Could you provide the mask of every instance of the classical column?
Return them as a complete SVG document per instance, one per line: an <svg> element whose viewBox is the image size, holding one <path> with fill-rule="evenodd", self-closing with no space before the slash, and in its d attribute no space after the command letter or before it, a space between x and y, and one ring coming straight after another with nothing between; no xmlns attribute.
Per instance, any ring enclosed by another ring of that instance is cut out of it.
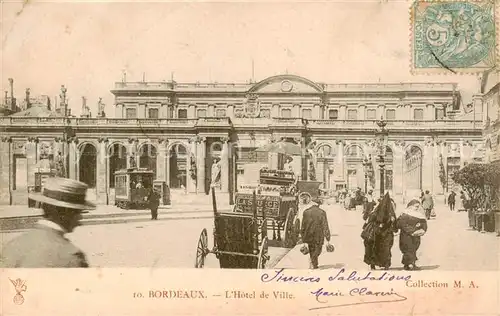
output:
<svg viewBox="0 0 500 316"><path fill-rule="evenodd" d="M27 183L28 186L34 186L35 184L35 175L37 160L37 146L39 141L37 137L30 137L29 136L26 150L27 164L27 169L28 167L27 176L28 176Z"/></svg>
<svg viewBox="0 0 500 316"><path fill-rule="evenodd" d="M300 160L299 158L295 158L293 162L296 175L296 177L298 177L301 179L307 179L307 164L306 160L305 155L301 155ZM305 148L304 143L302 137L295 137L294 140L303 150L303 152Z"/></svg>
<svg viewBox="0 0 500 316"><path fill-rule="evenodd" d="M107 171L108 153L107 155L108 138L102 137L98 139L97 161L96 174L96 188L97 202L101 204L108 204L108 188L109 184L108 183Z"/></svg>
<svg viewBox="0 0 500 316"><path fill-rule="evenodd" d="M404 169L404 159L405 155L404 154L405 142L400 140L394 142L393 161L393 194L400 195L404 193L403 185Z"/></svg>
<svg viewBox="0 0 500 316"><path fill-rule="evenodd" d="M441 161L442 163L445 171L444 171L446 176L446 159L443 154L444 150L443 142L439 140L435 143L434 156L435 157L434 164L433 189L433 193L434 192L437 194L442 194L444 193L444 189L441 180L440 176L441 172Z"/></svg>
<svg viewBox="0 0 500 316"><path fill-rule="evenodd" d="M196 146L196 142L194 138L188 140L189 147L187 147L186 166L186 188L188 192L193 193L197 192L196 184L197 180L197 176L192 176L197 172L196 161L196 154L197 150Z"/></svg>
<svg viewBox="0 0 500 316"><path fill-rule="evenodd" d="M319 181L325 182L326 178L326 158L318 158L317 161L317 165L315 166L316 170L316 179Z"/></svg>
<svg viewBox="0 0 500 316"><path fill-rule="evenodd" d="M276 153L269 152L268 155L268 168L271 169L278 169L278 154ZM272 143L276 141L276 139L272 133L269 137L268 142L269 144Z"/></svg>
<svg viewBox="0 0 500 316"><path fill-rule="evenodd" d="M483 111L483 104L482 106L483 100L483 94L474 94L472 98L474 109L473 111L475 120L479 120L485 123L488 116L488 111Z"/></svg>
<svg viewBox="0 0 500 316"><path fill-rule="evenodd" d="M221 161L221 191L224 192L228 192L229 188L229 156L228 143L230 139L229 137L222 137L221 140L222 144Z"/></svg>
<svg viewBox="0 0 500 316"><path fill-rule="evenodd" d="M341 140L338 140L334 142L337 147L335 160L334 171L334 176L337 181L341 181L345 180L345 166L346 164L344 152L345 146L345 141Z"/></svg>
<svg viewBox="0 0 500 316"><path fill-rule="evenodd" d="M128 141L127 155L127 159L126 164L127 168L139 167L139 163L137 155L137 149L138 139L134 138L129 138Z"/></svg>
<svg viewBox="0 0 500 316"><path fill-rule="evenodd" d="M78 139L72 137L69 141L68 145L69 161L69 173L68 171L69 178L74 179L76 180L78 176L78 169L77 171L78 164L78 160L77 162L78 156L79 158L77 143L78 145Z"/></svg>
<svg viewBox="0 0 500 316"><path fill-rule="evenodd" d="M205 193L205 174L206 144L206 140L204 137L200 137L196 142L197 152L196 156L197 160L197 193Z"/></svg>
<svg viewBox="0 0 500 316"><path fill-rule="evenodd" d="M167 138L161 138L159 139L158 140L158 150L156 162L157 164L157 180L160 180L165 181L170 187L169 178L168 176L167 178L167 172L169 164L168 146L169 142Z"/></svg>
<svg viewBox="0 0 500 316"><path fill-rule="evenodd" d="M431 140L426 140L424 148L422 166L422 191L429 190L433 193L433 187L434 165L434 142Z"/></svg>
<svg viewBox="0 0 500 316"><path fill-rule="evenodd" d="M342 103L344 104L340 104L339 108L338 119L341 120L345 120L347 119L346 116L347 109L346 111L347 105L348 104Z"/></svg>
<svg viewBox="0 0 500 316"><path fill-rule="evenodd" d="M12 166L11 157L11 145L12 141L11 137L2 137L0 145L0 205L11 205L11 174L13 171L11 170Z"/></svg>

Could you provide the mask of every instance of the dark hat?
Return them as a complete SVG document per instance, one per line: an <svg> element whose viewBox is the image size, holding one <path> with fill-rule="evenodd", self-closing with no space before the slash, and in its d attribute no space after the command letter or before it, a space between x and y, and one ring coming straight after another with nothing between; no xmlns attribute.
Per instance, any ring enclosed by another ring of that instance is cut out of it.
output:
<svg viewBox="0 0 500 316"><path fill-rule="evenodd" d="M323 203L323 200L318 197L312 197L311 200L312 202L317 204L320 205Z"/></svg>
<svg viewBox="0 0 500 316"><path fill-rule="evenodd" d="M86 194L88 186L84 183L71 179L54 177L46 179L42 193L35 193L29 194L29 199L31 199L42 203L75 210L84 210L95 209L95 205L92 203L86 200Z"/></svg>

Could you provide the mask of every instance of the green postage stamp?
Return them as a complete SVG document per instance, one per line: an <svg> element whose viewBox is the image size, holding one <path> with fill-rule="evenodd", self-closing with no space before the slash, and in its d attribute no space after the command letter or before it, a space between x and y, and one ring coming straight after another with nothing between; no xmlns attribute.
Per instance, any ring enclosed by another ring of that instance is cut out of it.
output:
<svg viewBox="0 0 500 316"><path fill-rule="evenodd" d="M465 72L474 73L481 72L495 67L498 63L496 10L494 0L472 1L417 1L413 5L411 11L411 33L412 60L411 64L413 73L430 73Z"/></svg>

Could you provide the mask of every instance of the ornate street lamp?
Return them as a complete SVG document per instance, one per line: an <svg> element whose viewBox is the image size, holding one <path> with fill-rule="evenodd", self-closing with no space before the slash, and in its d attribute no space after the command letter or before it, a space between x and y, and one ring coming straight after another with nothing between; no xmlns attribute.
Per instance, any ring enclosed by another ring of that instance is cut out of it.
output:
<svg viewBox="0 0 500 316"><path fill-rule="evenodd" d="M382 117L377 123L379 129L376 133L376 137L378 149L380 174L380 197L384 196L385 182L385 155L388 139L388 132L385 128L387 123Z"/></svg>
<svg viewBox="0 0 500 316"><path fill-rule="evenodd" d="M367 189L368 176L369 168L371 162L365 157L362 164L363 164L364 170L364 190L366 194L368 190Z"/></svg>

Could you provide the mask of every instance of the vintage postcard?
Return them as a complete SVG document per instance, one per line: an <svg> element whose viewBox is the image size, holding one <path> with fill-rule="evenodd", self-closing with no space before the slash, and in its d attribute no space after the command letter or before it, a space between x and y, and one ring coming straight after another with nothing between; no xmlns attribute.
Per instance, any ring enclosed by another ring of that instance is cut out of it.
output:
<svg viewBox="0 0 500 316"><path fill-rule="evenodd" d="M278 1L237 2L1 1L0 192L0 315L500 315L500 79L498 49L499 3L494 1L367 1L294 2Z"/></svg>

